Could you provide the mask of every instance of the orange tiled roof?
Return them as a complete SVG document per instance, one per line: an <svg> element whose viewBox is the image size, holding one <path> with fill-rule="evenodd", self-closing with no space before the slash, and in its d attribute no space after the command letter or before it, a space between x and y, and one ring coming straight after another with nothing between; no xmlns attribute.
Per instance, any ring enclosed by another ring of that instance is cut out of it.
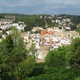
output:
<svg viewBox="0 0 80 80"><path fill-rule="evenodd" d="M46 34L46 30L44 28L42 31L41 29L41 34L42 36Z"/></svg>

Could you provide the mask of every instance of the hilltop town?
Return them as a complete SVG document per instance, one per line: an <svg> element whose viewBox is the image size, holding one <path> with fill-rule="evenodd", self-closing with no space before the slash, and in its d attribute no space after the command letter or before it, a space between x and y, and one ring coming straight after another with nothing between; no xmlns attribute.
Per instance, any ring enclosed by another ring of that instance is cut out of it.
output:
<svg viewBox="0 0 80 80"><path fill-rule="evenodd" d="M75 29L79 28L80 24L76 24L76 26L75 28L73 22L71 22L71 18L69 18L71 16L68 16L68 18L67 19L64 15L64 18L63 18L59 16L49 16L37 15L40 19L40 23L38 20L38 23L34 23L37 25L31 26L31 29L25 28L27 27L26 22L23 21L25 20L21 21L23 20L16 21L16 17L12 15L13 16L9 15L5 15L3 19L2 17L0 20L0 39L1 37L0 41L2 38L3 37L4 38L11 33L11 29L12 27L16 27L21 33L22 36L24 40L24 42L26 46L26 48L28 48L33 44L35 45L36 51L37 56L38 54L37 58L43 61L49 50L53 50L61 46L63 46L70 45L72 40L73 39L79 37L80 37L78 31L77 33ZM44 25L42 21L42 24L41 23L41 19L43 22L44 19ZM51 23L50 21L51 19ZM43 27L42 25L43 24Z"/></svg>

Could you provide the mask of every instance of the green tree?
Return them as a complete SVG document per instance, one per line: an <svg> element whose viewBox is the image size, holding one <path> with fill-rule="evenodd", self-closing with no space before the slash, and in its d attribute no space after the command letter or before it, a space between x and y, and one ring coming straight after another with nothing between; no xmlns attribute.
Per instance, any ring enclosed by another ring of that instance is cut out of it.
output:
<svg viewBox="0 0 80 80"><path fill-rule="evenodd" d="M37 55L37 50L34 43L32 43L29 49L29 54L31 54L36 60L38 53Z"/></svg>
<svg viewBox="0 0 80 80"><path fill-rule="evenodd" d="M9 80L15 80L15 79L19 80L23 78L23 76L21 75L25 74L26 74L26 75L32 71L34 62L35 62L35 59L30 57L30 59L28 55L27 56L28 51L26 49L25 45L23 41L23 39L19 31L14 27L12 30L12 33L10 35L6 35L8 36L4 39L2 41L0 44L0 54L1 60L2 70L1 68L2 75L1 73L2 77L2 80L6 80L4 79ZM24 71L25 72L20 72L20 70ZM29 64L30 61L31 64ZM29 68L30 66L32 68ZM27 66L28 64L28 68ZM6 77L5 75L6 73ZM21 66L22 65L24 66ZM29 72L28 70L29 69Z"/></svg>
<svg viewBox="0 0 80 80"><path fill-rule="evenodd" d="M73 39L71 45L72 58L70 60L70 64L78 67L80 64L80 38L75 38L77 39Z"/></svg>
<svg viewBox="0 0 80 80"><path fill-rule="evenodd" d="M61 47L60 47L57 49L50 51L49 52L45 59L46 64L49 66L57 67L60 66L65 66L65 68L68 64L69 66L69 60L72 58L68 56L70 56L70 52L66 52L69 51L69 46L63 46Z"/></svg>

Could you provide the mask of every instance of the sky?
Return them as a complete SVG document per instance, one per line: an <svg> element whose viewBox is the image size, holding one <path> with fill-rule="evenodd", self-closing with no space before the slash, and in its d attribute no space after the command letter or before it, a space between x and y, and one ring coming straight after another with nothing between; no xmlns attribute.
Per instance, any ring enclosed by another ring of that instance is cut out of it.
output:
<svg viewBox="0 0 80 80"><path fill-rule="evenodd" d="M67 14L80 15L80 0L0 0L0 13L13 13L28 14Z"/></svg>

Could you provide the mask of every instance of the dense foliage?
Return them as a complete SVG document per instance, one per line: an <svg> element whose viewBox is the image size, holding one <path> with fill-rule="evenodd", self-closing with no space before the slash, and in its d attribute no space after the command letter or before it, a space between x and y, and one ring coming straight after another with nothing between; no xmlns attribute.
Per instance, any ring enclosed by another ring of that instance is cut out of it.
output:
<svg viewBox="0 0 80 80"><path fill-rule="evenodd" d="M9 36L8 34L5 38L4 37L0 44L0 58L1 60L0 65L1 75L0 73L1 80L19 80L23 78L31 73L34 67L35 62L35 58L33 56L29 56L28 53L28 51L27 51L22 37L21 36L19 31L15 28L14 29L13 27L12 32Z"/></svg>
<svg viewBox="0 0 80 80"><path fill-rule="evenodd" d="M70 49L69 46L63 47L65 46L61 47L60 47L57 49L50 51L49 52L45 59L47 65L50 66L56 67L61 66L65 66L69 65L69 61L71 57L71 54L69 53L71 53L69 49ZM67 51L68 51L68 52L67 53Z"/></svg>
<svg viewBox="0 0 80 80"><path fill-rule="evenodd" d="M71 46L72 57L70 61L71 65L73 65L79 67L80 65L80 38L75 38L77 39L73 39Z"/></svg>
<svg viewBox="0 0 80 80"><path fill-rule="evenodd" d="M51 68L45 69L45 73L44 74L40 74L39 76L28 78L23 79L25 80L80 80L80 70L79 69L71 68L69 69L61 67L53 67L55 68Z"/></svg>

